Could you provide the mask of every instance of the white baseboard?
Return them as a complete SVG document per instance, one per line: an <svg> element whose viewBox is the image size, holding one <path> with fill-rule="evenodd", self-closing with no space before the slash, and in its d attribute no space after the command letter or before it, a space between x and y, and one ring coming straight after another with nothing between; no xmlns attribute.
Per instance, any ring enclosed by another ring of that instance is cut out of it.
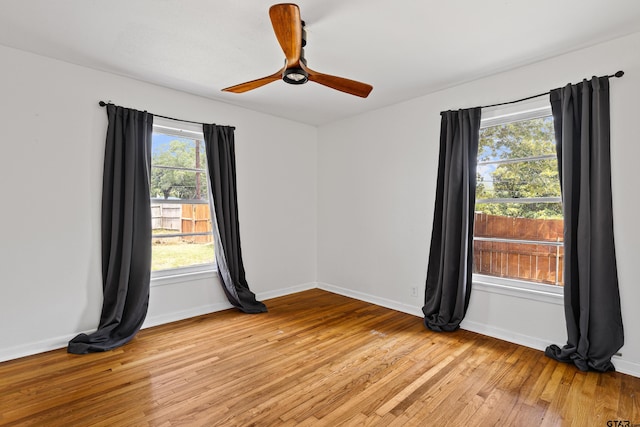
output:
<svg viewBox="0 0 640 427"><path fill-rule="evenodd" d="M181 311L163 314L158 316L148 317L143 324L142 329L169 323L202 315L216 312L234 308L229 302L221 302L219 303L196 307ZM317 288L316 282L311 282L295 286L265 292L257 293L255 297L259 300L265 300Z"/></svg>
<svg viewBox="0 0 640 427"><path fill-rule="evenodd" d="M627 361L617 356L613 356L612 361L615 367L617 372L627 374L636 377L640 378L640 363L638 363Z"/></svg>
<svg viewBox="0 0 640 427"><path fill-rule="evenodd" d="M550 343L546 340L495 327L481 323L465 320L463 320L461 324L461 329L477 333L499 339L538 350L544 351L545 349Z"/></svg>
<svg viewBox="0 0 640 427"><path fill-rule="evenodd" d="M93 331L80 331L71 334L33 342L7 348L0 350L0 362L2 362L45 352L58 349L65 348L70 340L80 333L89 333Z"/></svg>
<svg viewBox="0 0 640 427"><path fill-rule="evenodd" d="M160 325L174 322L202 315L233 308L231 304L227 302L222 302L220 303L210 304L191 308L187 310L165 313L161 315L151 316L147 317L144 322L141 329L143 329Z"/></svg>
<svg viewBox="0 0 640 427"><path fill-rule="evenodd" d="M396 301L384 298L378 297L368 294L348 289L325 283L318 283L317 287L323 290L367 302L387 308L413 315L419 317L424 317L420 307L406 304Z"/></svg>

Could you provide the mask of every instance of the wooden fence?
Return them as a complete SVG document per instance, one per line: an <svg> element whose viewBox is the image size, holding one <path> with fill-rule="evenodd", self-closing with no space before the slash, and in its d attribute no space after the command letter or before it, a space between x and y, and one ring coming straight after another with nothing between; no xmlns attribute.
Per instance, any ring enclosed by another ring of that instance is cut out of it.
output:
<svg viewBox="0 0 640 427"><path fill-rule="evenodd" d="M151 205L152 219L152 230L158 230L165 235L173 232L184 233L211 232L210 207L206 204L166 204L159 203ZM181 242L194 243L212 243L212 238L210 234L203 236L184 236L180 237ZM160 239L166 242L168 238Z"/></svg>
<svg viewBox="0 0 640 427"><path fill-rule="evenodd" d="M474 241L474 273L508 278L519 279L554 285L563 285L563 274L564 248L560 246L547 245L543 244L494 242L488 241ZM514 218L475 213L474 237L489 237L493 238L553 242L563 242L563 221L554 219L536 219Z"/></svg>
<svg viewBox="0 0 640 427"><path fill-rule="evenodd" d="M182 219L181 224L183 233L200 232L212 232L212 227L210 217L210 209L209 205L201 204L192 204L188 205L182 205ZM209 243L213 241L211 235L206 235L204 236L183 236L183 241L191 243Z"/></svg>
<svg viewBox="0 0 640 427"><path fill-rule="evenodd" d="M152 227L153 230L162 230L181 231L181 224L182 206L175 204L166 204L159 203L151 205Z"/></svg>

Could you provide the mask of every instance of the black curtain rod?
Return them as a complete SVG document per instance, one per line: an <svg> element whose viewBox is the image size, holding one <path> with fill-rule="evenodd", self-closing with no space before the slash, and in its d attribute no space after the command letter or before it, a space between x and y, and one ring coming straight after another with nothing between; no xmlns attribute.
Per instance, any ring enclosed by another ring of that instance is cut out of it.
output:
<svg viewBox="0 0 640 427"><path fill-rule="evenodd" d="M551 91L548 91L543 93L519 99L512 101L505 102L482 106L477 108L488 108L493 107L513 104L524 101L547 95L549 95ZM183 122L202 125L205 123L187 120L179 119L171 117L161 115L153 114L154 117L160 117L166 119ZM611 75L607 75L606 77L610 78L614 77L619 78L624 75L624 71L621 70ZM99 101L99 106L104 107L108 104L103 101ZM235 126L231 128L235 130Z"/></svg>
<svg viewBox="0 0 640 427"><path fill-rule="evenodd" d="M161 115L155 114L152 113L153 116L175 121L177 121L194 124L204 125L205 123L187 120L180 119ZM100 107L104 107L109 104L103 101L99 101L99 105ZM235 130L235 127L231 126L228 127L230 127Z"/></svg>
<svg viewBox="0 0 640 427"><path fill-rule="evenodd" d="M478 108L486 108L507 105L512 104L528 100L547 95L549 95L551 91L548 91L543 93L516 100L507 102L493 104L491 105L481 106ZM614 77L619 78L623 76L624 75L624 71L619 71L614 74L606 76L604 76L610 78Z"/></svg>

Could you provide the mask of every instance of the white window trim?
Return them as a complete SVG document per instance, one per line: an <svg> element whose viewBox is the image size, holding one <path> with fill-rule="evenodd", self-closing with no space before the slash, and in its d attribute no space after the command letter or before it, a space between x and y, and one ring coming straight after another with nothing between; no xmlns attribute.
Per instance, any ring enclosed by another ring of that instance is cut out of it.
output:
<svg viewBox="0 0 640 427"><path fill-rule="evenodd" d="M481 129L502 124L518 121L535 119L551 115L551 106L549 100L543 98L542 100L538 99L520 103L503 106L486 108L482 109L481 125Z"/></svg>
<svg viewBox="0 0 640 427"><path fill-rule="evenodd" d="M197 265L154 271L151 272L151 287L170 285L196 280L213 278L218 276L217 266L214 260L214 263ZM179 137L183 137L197 139L204 141L202 126L197 124L154 117L153 122L153 132L162 133Z"/></svg>
<svg viewBox="0 0 640 427"><path fill-rule="evenodd" d="M564 287L508 278L497 277L479 274L472 274L472 281L473 289L490 293L510 296L559 305L563 305ZM535 119L551 115L551 107L548 99L542 98L505 106L493 107L482 110L481 129L497 125L518 121Z"/></svg>
<svg viewBox="0 0 640 427"><path fill-rule="evenodd" d="M167 134L179 137L183 137L204 140L203 130L202 125L197 124L166 119L158 117L153 117L153 131Z"/></svg>

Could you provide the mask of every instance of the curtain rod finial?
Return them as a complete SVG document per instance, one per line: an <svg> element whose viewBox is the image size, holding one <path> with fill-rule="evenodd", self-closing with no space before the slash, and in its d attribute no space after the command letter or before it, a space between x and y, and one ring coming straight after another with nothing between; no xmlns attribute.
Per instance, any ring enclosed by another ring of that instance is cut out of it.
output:
<svg viewBox="0 0 640 427"><path fill-rule="evenodd" d="M618 78L619 78L623 76L624 75L624 71L621 70L617 72L613 75Z"/></svg>
<svg viewBox="0 0 640 427"><path fill-rule="evenodd" d="M99 106L101 107L105 107L107 104L103 101L99 101Z"/></svg>

